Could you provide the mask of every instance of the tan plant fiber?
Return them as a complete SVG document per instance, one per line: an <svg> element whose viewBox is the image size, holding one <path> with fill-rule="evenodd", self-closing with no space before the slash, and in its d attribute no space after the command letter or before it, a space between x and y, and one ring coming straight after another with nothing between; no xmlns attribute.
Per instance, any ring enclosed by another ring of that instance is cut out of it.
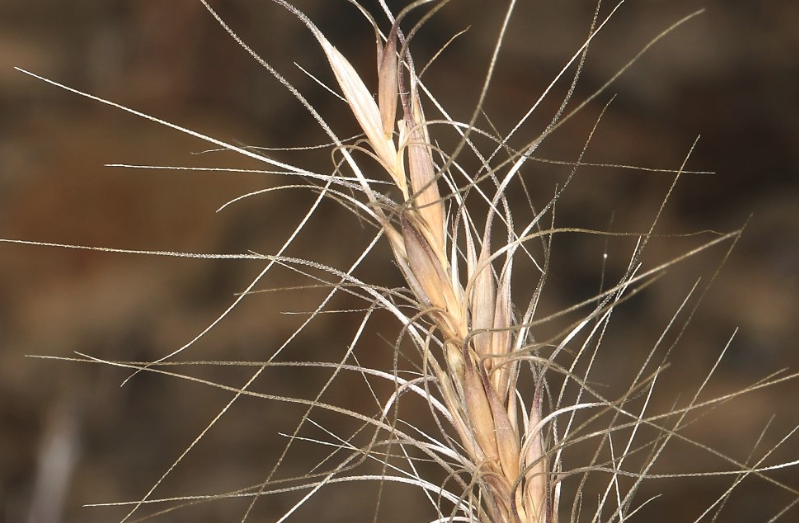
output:
<svg viewBox="0 0 799 523"><path fill-rule="evenodd" d="M465 289L454 270L457 261L448 257L448 232L453 226L447 219L440 193L426 121L422 110L412 61L400 61L397 55L396 23L378 59L379 96L377 104L356 71L337 49L323 40L322 44L339 85L378 160L404 198L402 204L391 210L398 215L398 226L382 215L382 225L391 243L395 258L420 306L441 336L446 366L433 365L448 409L462 443L473 463L473 473L482 489L488 520L496 522L540 523L557 521L556 498L539 433L540 405L533 406L527 425L520 427L514 399L517 361L512 358L513 344L509 270L503 270L498 282L490 263L490 226L486 231L479 256L470 235ZM410 76L408 93L399 94L397 76L402 67ZM405 115L396 124L399 130L396 145L393 130L398 95ZM429 354L430 362L435 361L435 354Z"/></svg>

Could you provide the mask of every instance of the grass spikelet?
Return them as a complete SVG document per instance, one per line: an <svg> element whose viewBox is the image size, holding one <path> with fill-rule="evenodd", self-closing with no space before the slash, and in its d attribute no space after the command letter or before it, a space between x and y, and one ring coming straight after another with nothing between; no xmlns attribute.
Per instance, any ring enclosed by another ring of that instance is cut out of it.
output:
<svg viewBox="0 0 799 523"><path fill-rule="evenodd" d="M443 204L439 195L427 129L415 87L414 68L410 62L403 64L410 75L409 99L402 104L408 113L404 120L409 140L407 147L408 161L403 162L391 156L404 151L377 131L378 114L382 118L384 129L391 127L384 119L393 113L388 109L380 111L368 96L364 84L346 60L330 47L326 47L335 76L372 148L405 199L391 213L399 216L404 249L394 249L395 253L405 253L397 262L401 266L423 314L429 315L440 335L447 358L448 379L459 394L444 394L444 400L450 412L466 412L466 438L475 443L470 459L476 477L480 477L490 519L497 522L550 522L555 511L549 495L551 488L526 488L528 478L520 477L521 445L516 422L510 419L518 414L504 402L508 397L507 376L514 364L508 360L512 323L510 315L510 271L504 271L498 292L494 292L494 281L486 261L487 249L482 250L483 269L476 281L475 298L468 309L463 289L451 271L459 259L446 260L447 247L443 233L453 226L444 222ZM396 79L385 78L386 74L397 74L396 67L386 67L387 57L384 50L380 66L381 103L388 107L392 104L391 96L396 89ZM530 467L541 469L542 456L535 456ZM486 329L479 343L469 332ZM436 354L425 354L426 359L438 358ZM546 471L540 470L533 475L546 476ZM384 84L390 95L382 96ZM404 172L403 165L409 165L409 175ZM408 185L414 196L408 195Z"/></svg>

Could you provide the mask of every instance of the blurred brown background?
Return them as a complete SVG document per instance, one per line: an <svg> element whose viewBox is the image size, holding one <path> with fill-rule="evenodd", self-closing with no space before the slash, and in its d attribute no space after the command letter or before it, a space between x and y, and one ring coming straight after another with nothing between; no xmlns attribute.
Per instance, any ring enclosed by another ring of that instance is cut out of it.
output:
<svg viewBox="0 0 799 523"><path fill-rule="evenodd" d="M209 144L42 83L11 68L15 66L236 144L283 147L320 143L325 138L295 99L230 39L197 1L4 0L0 5L0 238L136 249L205 252L276 252L313 200L314 195L300 190L254 198L217 214L213 211L234 196L280 184L281 178L262 174L136 170L102 167L109 163L263 168L229 153L206 152ZM734 230L754 216L674 354L674 365L663 379L662 402L690 398L735 329L740 328L709 389L709 397L736 391L779 369L799 370L796 342L799 328L799 6L794 0L730 1L632 0L622 7L590 52L575 99L582 101L661 30L699 7L707 11L665 39L541 149L541 157L574 161L601 107L615 95L586 159L676 170L697 135L702 135L687 167L713 173L682 178L661 222L659 231ZM140 375L120 389L127 370L31 359L24 355L70 356L76 351L108 359L153 361L188 342L216 317L261 269L259 262L181 260L0 244L0 515L1 521L39 523L119 520L125 510L80 508L85 503L140 499L230 398L230 394L160 376ZM505 131L538 96L586 36L594 6L592 1L522 2L512 24L486 108L499 130ZM154 497L224 492L262 481L284 441L275 434L293 431L300 408L242 399L157 491ZM421 64L456 32L471 27L425 75L434 92L461 120L470 116L503 13L500 3L453 0L418 34L416 58ZM323 55L300 23L271 2L220 1L212 3L242 39L291 80L345 137L357 132L344 107L292 64L296 63L330 83ZM672 179L669 175L598 168L577 176L557 212L563 224L616 229L646 231ZM609 383L629 379L698 276L709 279L724 254L719 248L677 269L618 316L595 381ZM302 320L279 312L309 310L321 294L299 292L249 300L187 354L186 359L265 360ZM799 422L799 383L789 382L742 397L708 414L690 435L744 462L770 416L776 416L755 458ZM371 234L341 208L330 203L290 252L344 268ZM361 70L372 71L375 54L371 30L346 2L310 0L297 2ZM559 260L563 278L554 277L545 293L551 310L596 292L603 245L564 242ZM663 491L669 503L638 516L640 521L693 521L733 480L653 481L638 500ZM764 522L798 497L754 478L743 483L720 519L733 522ZM287 360L341 358L358 319L326 317L288 349ZM239 521L247 504L238 499L165 515L163 521ZM662 472L724 468L722 464L679 444L663 459ZM307 376L288 371L262 379L260 391L307 397L319 388L302 389ZM351 486L321 506L324 521L353 520L348 491L364 496L363 486ZM565 171L538 164L527 173L532 187L548 198ZM415 516L402 494L386 495L386 521L410 521ZM542 129L566 88L562 82L516 145ZM390 255L384 247L360 276L398 286L398 278L380 268ZM330 156L282 151L268 154L327 171ZM253 520L288 509L288 495L259 502ZM241 387L247 374L212 368L198 374ZM368 364L391 363L389 346L374 336ZM685 251L678 240L653 244L652 261ZM609 273L624 267L630 248L610 245ZM799 446L793 437L767 463L798 459ZM799 471L790 468L772 475L799 490ZM300 472L314 463L313 450L290 462ZM292 274L280 274L263 287L303 282ZM333 396L340 402L359 397L345 388ZM793 521L799 512L793 507L782 520ZM355 515L370 518L369 504ZM556 173L538 178L535 168Z"/></svg>

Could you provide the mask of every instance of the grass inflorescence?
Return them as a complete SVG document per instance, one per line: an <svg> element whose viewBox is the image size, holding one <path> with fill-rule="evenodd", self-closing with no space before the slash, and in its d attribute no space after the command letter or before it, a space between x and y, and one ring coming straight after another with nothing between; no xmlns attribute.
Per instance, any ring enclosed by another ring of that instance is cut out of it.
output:
<svg viewBox="0 0 799 523"><path fill-rule="evenodd" d="M506 133L498 132L483 110L515 2L510 2L472 114L465 122L448 115L446 94L430 93L412 56L414 38L436 12L458 2L420 0L394 14L381 1L384 23L356 4L363 19L374 28L377 59L374 69L358 70L297 6L276 0L309 29L328 63L334 84L325 86L345 103L361 134L342 139L311 102L244 42L204 0L200 0L222 27L297 98L327 136L332 169L324 173L302 166L303 148L298 146L296 164L278 160L258 149L231 144L39 77L46 82L191 135L215 147L241 154L288 178L288 185L243 195L223 207L253 198L280 198L280 188L307 187L315 197L276 253L204 254L17 242L114 252L213 259L228 258L262 262L264 267L209 326L187 343L153 362L112 361L82 354L76 360L103 363L133 370L130 380L145 372L194 381L230 393L229 401L138 501L102 504L127 506L123 521L171 515L192 505L243 499L243 522L263 500L281 495L291 500L277 520L312 517L324 521L325 492L350 481L378 484L374 499L359 501L373 507L374 521L383 521L395 487L413 486L432 521L477 521L487 523L537 523L645 520L650 498L637 499L644 482L700 475L730 477L729 486L696 520L717 518L739 484L751 475L764 479L799 499L799 493L769 477L769 473L795 463L765 464L772 448L744 462L702 445L684 433L710 408L791 376L772 376L748 388L708 400L704 394L715 367L680 400L659 411L653 405L659 381L706 288L695 286L652 342L636 373L625 378L621 393L612 395L594 377L614 312L665 276L668 269L720 246L724 260L743 231L701 234L702 241L666 260L648 263L643 256L652 242L668 235L657 229L673 188L687 171L688 157L669 173L673 181L651 219L639 230L613 233L606 227L561 226L555 213L579 170L598 166L584 160L607 106L583 135L576 159L560 163L568 172L544 199L530 193L529 180L545 162L535 154L546 140L608 91L608 86L649 48L695 14L664 30L612 78L578 103L574 93L593 41L600 37L621 3L606 13L597 7L588 37L531 107L519 110L517 123ZM262 481L228 492L191 496L159 497L159 487L225 415L244 396L298 407L299 419L278 459ZM284 270L295 273L322 297L266 361L176 361L262 285L271 274ZM599 292L566 308L542 312L561 237L608 240L623 239L634 245L619 276L605 275ZM332 267L319 260L290 255L292 242L313 225L311 219L330 200L356 215L355 226L373 233L349 267ZM335 361L291 361L282 358L294 340L328 313L359 313L347 350ZM330 376L310 396L293 396L255 386L264 375L282 369L328 371ZM711 453L728 466L720 471L661 472L658 468L666 451L675 441ZM388 313L399 326L395 336L367 349L391 353L392 366L372 367L358 353L373 318ZM293 446L312 443L324 453L312 470L290 478L279 473ZM403 285L391 287L362 279L358 270L387 245L393 257L383 271L394 271ZM518 135L556 85L568 85L543 131L525 140ZM245 384L233 385L181 371L184 366L206 367L210 365L252 368ZM328 401L328 391L351 381L377 406L371 410ZM317 420L331 415L347 418L356 426L350 433L336 432ZM343 312L334 308L340 294L358 305ZM323 513L309 516L303 506ZM411 13L418 22L404 24Z"/></svg>

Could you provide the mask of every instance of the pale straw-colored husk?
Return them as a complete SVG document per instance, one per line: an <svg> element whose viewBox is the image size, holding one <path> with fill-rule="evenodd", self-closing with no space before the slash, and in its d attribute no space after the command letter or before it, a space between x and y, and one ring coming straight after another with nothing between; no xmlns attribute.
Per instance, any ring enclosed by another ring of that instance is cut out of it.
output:
<svg viewBox="0 0 799 523"><path fill-rule="evenodd" d="M451 228L438 187L437 170L412 64L409 59L397 56L396 31L392 32L381 53L378 72L379 94L377 104L359 75L338 50L323 40L322 44L339 85L375 156L404 199L394 210L396 221L385 218L382 224L391 243L396 260L422 311L440 335L446 364L436 368L445 403L473 467L472 473L481 489L486 520L495 522L548 523L557 521L553 483L548 471L546 454L539 431L540 405L535 405L526 426L520 427L516 411L514 378L517 364L512 356L513 319L511 309L509 270L503 270L498 278L491 265L490 228L480 240L482 247L479 255L475 253L474 241L469 237L470 253L465 287L453 272L458 260L450 259L448 240ZM400 95L397 77L400 69L409 76L407 91ZM394 122L398 96L406 113L400 121ZM460 210L451 208L449 216L457 215Z"/></svg>

